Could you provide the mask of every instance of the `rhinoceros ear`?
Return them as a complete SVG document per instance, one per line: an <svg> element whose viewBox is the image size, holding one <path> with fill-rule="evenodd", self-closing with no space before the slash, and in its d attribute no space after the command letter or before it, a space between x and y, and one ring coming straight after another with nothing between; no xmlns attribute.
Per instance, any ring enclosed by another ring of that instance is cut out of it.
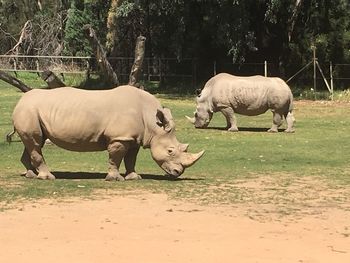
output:
<svg viewBox="0 0 350 263"><path fill-rule="evenodd" d="M163 127L165 131L169 132L175 129L175 125L170 109L166 108L161 109L163 110L158 109L157 112L156 116L157 120L157 124L162 127Z"/></svg>

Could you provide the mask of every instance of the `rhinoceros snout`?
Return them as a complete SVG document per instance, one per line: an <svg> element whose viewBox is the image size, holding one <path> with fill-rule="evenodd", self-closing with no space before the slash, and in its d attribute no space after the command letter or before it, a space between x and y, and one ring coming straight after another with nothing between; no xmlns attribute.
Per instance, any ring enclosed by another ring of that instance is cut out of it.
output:
<svg viewBox="0 0 350 263"><path fill-rule="evenodd" d="M171 174L170 175L174 177L179 177L183 172L183 170L177 169L172 169Z"/></svg>
<svg viewBox="0 0 350 263"><path fill-rule="evenodd" d="M207 128L209 124L209 122L207 122L198 124L196 122L195 127L195 128L202 129Z"/></svg>
<svg viewBox="0 0 350 263"><path fill-rule="evenodd" d="M179 167L178 168L174 168L162 167L163 169L167 174L169 176L176 178L180 176L184 171L184 169Z"/></svg>

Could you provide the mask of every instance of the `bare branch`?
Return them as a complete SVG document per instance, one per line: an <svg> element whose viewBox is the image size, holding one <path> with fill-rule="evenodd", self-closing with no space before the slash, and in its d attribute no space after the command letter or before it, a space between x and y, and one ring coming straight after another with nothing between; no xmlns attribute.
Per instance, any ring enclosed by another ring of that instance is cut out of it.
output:
<svg viewBox="0 0 350 263"><path fill-rule="evenodd" d="M19 47L27 40L31 40L31 36L32 26L31 20L28 20L24 25L21 31L20 37L15 46L6 53L7 54L11 53L14 54L18 54L19 52Z"/></svg>
<svg viewBox="0 0 350 263"><path fill-rule="evenodd" d="M295 25L299 14L300 12L301 6L303 2L303 0L296 0L295 3L293 10L292 16L289 21L290 26L288 32L288 39L290 43L292 35L292 34L294 30Z"/></svg>
<svg viewBox="0 0 350 263"><path fill-rule="evenodd" d="M106 53L103 47L98 39L96 34L94 30L91 25L84 25L84 30L92 47L101 70L112 84L116 86L120 85L119 84L119 81L117 76L112 67L107 59Z"/></svg>
<svg viewBox="0 0 350 263"><path fill-rule="evenodd" d="M145 49L145 44L146 38L143 36L139 36L137 39L137 41L135 47L135 58L134 63L131 70L129 77L129 85L133 85L134 86L138 83L139 77L142 67L144 57Z"/></svg>
<svg viewBox="0 0 350 263"><path fill-rule="evenodd" d="M51 89L60 87L64 87L66 86L64 82L51 71L50 70L46 70L41 73L41 78L47 83L49 88Z"/></svg>
<svg viewBox="0 0 350 263"><path fill-rule="evenodd" d="M42 5L40 0L38 0L37 3L40 11L42 11Z"/></svg>
<svg viewBox="0 0 350 263"><path fill-rule="evenodd" d="M16 87L22 91L22 92L26 92L31 90L31 88L22 82L18 79L14 77L13 77L5 72L1 70L0 71L0 79Z"/></svg>

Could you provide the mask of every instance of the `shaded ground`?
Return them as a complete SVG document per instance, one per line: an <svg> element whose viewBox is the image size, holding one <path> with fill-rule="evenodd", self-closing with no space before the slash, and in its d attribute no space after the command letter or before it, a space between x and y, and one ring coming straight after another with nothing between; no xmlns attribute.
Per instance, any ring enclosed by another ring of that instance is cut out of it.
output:
<svg viewBox="0 0 350 263"><path fill-rule="evenodd" d="M338 208L324 208L322 212L297 218L292 215L280 218L269 215L262 209L259 214L259 219L265 218L267 220L255 220L247 216L247 208L240 204L216 207L196 205L171 201L166 195L142 193L136 195L124 196L112 196L101 200L43 201L32 203L25 202L15 209L0 212L0 257L2 262L155 262L303 262L350 262L350 211ZM257 204L248 206L258 212L263 207Z"/></svg>

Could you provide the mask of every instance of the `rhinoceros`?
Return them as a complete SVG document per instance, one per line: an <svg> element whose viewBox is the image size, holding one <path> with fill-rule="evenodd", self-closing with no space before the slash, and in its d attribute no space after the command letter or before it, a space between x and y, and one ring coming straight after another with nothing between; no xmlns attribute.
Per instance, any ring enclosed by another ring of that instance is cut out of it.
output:
<svg viewBox="0 0 350 263"><path fill-rule="evenodd" d="M25 176L30 178L47 179L56 179L46 164L41 150L46 138L50 139L55 145L68 150L82 152L107 150L109 155L109 165L107 175L105 179L110 181L115 180L122 181L126 179L142 179L135 171L135 163L140 146L150 148L151 154L156 163L170 176L177 177L181 175L187 167L191 166L203 155L204 151L194 154L187 152L188 144L179 143L175 135L175 124L169 109L163 108L158 100L152 95L145 91L126 85L109 90L99 91L88 91L70 87L58 88L50 90L34 89L24 94L15 107L13 114L13 124L25 147L21 160L27 171ZM123 158L126 170L125 179L118 171Z"/></svg>
<svg viewBox="0 0 350 263"><path fill-rule="evenodd" d="M253 76L247 77L235 76L225 73L220 73L209 80L204 87L196 99L197 105L194 118L186 117L194 124L196 128L206 128L209 124L214 112L220 111L226 118L227 126L228 131L238 131L237 123L235 118L234 113L251 116L259 115L265 113L269 108L273 113L273 122L272 127L267 131L272 132L278 132L278 128L282 123L283 117L286 119L287 125L285 132L294 132L294 123L295 119L293 115L293 96L291 91L287 84L280 78L274 77Z"/></svg>

